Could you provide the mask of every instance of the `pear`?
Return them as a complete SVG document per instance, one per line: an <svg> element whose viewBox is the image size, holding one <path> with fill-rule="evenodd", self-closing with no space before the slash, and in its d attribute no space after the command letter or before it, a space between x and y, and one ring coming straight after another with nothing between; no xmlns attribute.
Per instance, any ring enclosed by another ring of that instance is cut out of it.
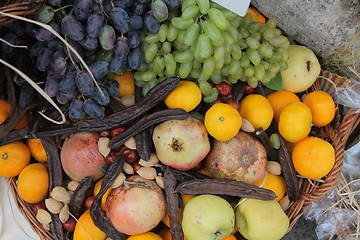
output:
<svg viewBox="0 0 360 240"><path fill-rule="evenodd" d="M183 213L182 226L184 234L188 240L220 240L232 233L234 228L235 220L235 216L234 211L232 207L227 201L220 197L214 195L204 194L205 195L200 195L193 198L186 204Z"/></svg>
<svg viewBox="0 0 360 240"><path fill-rule="evenodd" d="M282 209L280 205L276 200L268 201L261 200L255 199L247 199L239 205L235 210L236 225L239 231L246 239L251 240L278 240L282 238L286 233L288 229L289 225L289 219Z"/></svg>
<svg viewBox="0 0 360 240"><path fill-rule="evenodd" d="M282 79L282 89L292 92L297 93L307 90L315 81L319 75L321 70L321 67L318 60L316 56L312 50L306 47L297 45L290 45L288 49L288 61L287 59L288 68L280 72Z"/></svg>

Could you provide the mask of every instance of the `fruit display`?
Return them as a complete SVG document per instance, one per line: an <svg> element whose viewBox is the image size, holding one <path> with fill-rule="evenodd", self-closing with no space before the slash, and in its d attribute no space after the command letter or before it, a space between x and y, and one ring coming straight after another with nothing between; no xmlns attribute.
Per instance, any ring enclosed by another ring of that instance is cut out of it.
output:
<svg viewBox="0 0 360 240"><path fill-rule="evenodd" d="M45 93L41 94L33 90L22 75L14 80L0 76L0 107L0 177L16 179L17 193L22 200L31 205L40 227L50 232L54 239L135 240L234 240L238 239L261 240L280 240L291 226L291 219L287 216L290 205L297 201L301 193L298 178L304 178L321 182L335 166L336 157L335 150L330 141L321 135L323 127L328 126L338 114L333 95L319 89L310 89L319 75L321 66L311 49L293 44L277 27L275 19L267 19L251 7L245 16L240 16L210 0L48 0L41 11L27 18L46 24L59 34L55 34L41 26L19 20L0 27L6 42L0 43L7 60L29 75ZM26 49L11 47L19 44L28 45ZM62 116L66 119L63 123L57 122ZM9 69L0 66L9 75ZM58 108L48 102L50 98ZM10 128L7 133L1 126Z"/></svg>

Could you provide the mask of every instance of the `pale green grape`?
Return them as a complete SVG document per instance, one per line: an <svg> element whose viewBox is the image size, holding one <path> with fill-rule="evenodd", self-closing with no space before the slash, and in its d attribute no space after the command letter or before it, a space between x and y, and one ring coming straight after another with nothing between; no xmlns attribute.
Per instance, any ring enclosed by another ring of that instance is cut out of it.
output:
<svg viewBox="0 0 360 240"><path fill-rule="evenodd" d="M239 69L241 68L240 63L240 61L236 59L232 59L232 60L229 65L229 73L230 75L234 75L238 73Z"/></svg>
<svg viewBox="0 0 360 240"><path fill-rule="evenodd" d="M200 50L200 56L205 59L210 56L212 49L212 47L210 39L206 34L200 34L200 37L199 35L197 43Z"/></svg>
<svg viewBox="0 0 360 240"><path fill-rule="evenodd" d="M264 67L260 64L255 66L254 65L255 75L256 79L260 81L265 77L265 71Z"/></svg>
<svg viewBox="0 0 360 240"><path fill-rule="evenodd" d="M218 97L218 92L216 88L214 88L216 87L212 88L212 93L209 95L203 97L203 101L206 103L211 103L215 101Z"/></svg>
<svg viewBox="0 0 360 240"><path fill-rule="evenodd" d="M214 84L218 84L221 83L222 79L221 72L220 70L215 70L217 71L214 71L210 77L210 79Z"/></svg>
<svg viewBox="0 0 360 240"><path fill-rule="evenodd" d="M235 41L230 34L231 33L229 33L225 31L223 33L222 31L222 36L224 39L225 44L232 45Z"/></svg>
<svg viewBox="0 0 360 240"><path fill-rule="evenodd" d="M252 22L247 25L247 30L251 33L255 33L259 31L260 27L260 23L258 22Z"/></svg>
<svg viewBox="0 0 360 240"><path fill-rule="evenodd" d="M153 63L154 63L153 69L155 73L159 74L159 73L163 72L163 71L165 68L165 63L163 57L159 56L156 56L154 59Z"/></svg>
<svg viewBox="0 0 360 240"><path fill-rule="evenodd" d="M153 35L148 35L146 36L144 41L147 43L155 43L159 42L158 35L159 34L151 34Z"/></svg>
<svg viewBox="0 0 360 240"><path fill-rule="evenodd" d="M276 36L270 40L269 43L272 45L276 47L286 47L286 49L289 45L290 44L288 39L284 36Z"/></svg>
<svg viewBox="0 0 360 240"><path fill-rule="evenodd" d="M242 68L246 68L246 67L250 66L250 61L246 54L242 54L240 61L240 65Z"/></svg>
<svg viewBox="0 0 360 240"><path fill-rule="evenodd" d="M288 67L288 66L287 62L281 61L279 62L280 68L281 72L282 71L287 69Z"/></svg>
<svg viewBox="0 0 360 240"><path fill-rule="evenodd" d="M182 44L176 39L177 40L173 41L173 45L176 50L179 51L186 51L190 49L189 47Z"/></svg>
<svg viewBox="0 0 360 240"><path fill-rule="evenodd" d="M231 54L227 54L229 53L225 54L224 58L225 58L224 64L225 63L226 64L230 64L232 60Z"/></svg>
<svg viewBox="0 0 360 240"><path fill-rule="evenodd" d="M255 70L253 66L251 65L247 67L244 69L244 74L249 78L253 76L254 76L255 72Z"/></svg>
<svg viewBox="0 0 360 240"><path fill-rule="evenodd" d="M199 87L203 95L208 96L212 94L213 92L211 84L210 84L206 81L199 81Z"/></svg>
<svg viewBox="0 0 360 240"><path fill-rule="evenodd" d="M209 57L204 61L203 66L203 72L205 76L210 77L212 73L213 73L215 69L215 65L216 63L213 57Z"/></svg>
<svg viewBox="0 0 360 240"><path fill-rule="evenodd" d="M208 0L195 0L199 8L201 13L206 14L207 14L210 8L210 1Z"/></svg>
<svg viewBox="0 0 360 240"><path fill-rule="evenodd" d="M232 57L237 60L240 60L242 55L242 51L239 45L235 44L232 45L231 53Z"/></svg>
<svg viewBox="0 0 360 240"><path fill-rule="evenodd" d="M224 57L225 53L225 49L224 45L220 45L222 46L218 46L214 48L214 59L215 61L219 61L220 59Z"/></svg>
<svg viewBox="0 0 360 240"><path fill-rule="evenodd" d="M280 64L278 62L274 62L269 64L269 68L268 70L272 73L276 73L280 71Z"/></svg>
<svg viewBox="0 0 360 240"><path fill-rule="evenodd" d="M198 37L200 32L200 26L196 23L195 23L189 27L186 31L184 38L184 45L189 46L195 45L194 44Z"/></svg>
<svg viewBox="0 0 360 240"><path fill-rule="evenodd" d="M216 61L215 68L217 70L221 70L225 63L225 57L222 58L218 61Z"/></svg>
<svg viewBox="0 0 360 240"><path fill-rule="evenodd" d="M144 52L144 58L147 63L151 63L153 60L158 50L158 45L154 43L149 43L151 44L148 44Z"/></svg>
<svg viewBox="0 0 360 240"><path fill-rule="evenodd" d="M195 79L198 79L202 72L202 69L201 68L195 69L193 68L190 73L190 76Z"/></svg>
<svg viewBox="0 0 360 240"><path fill-rule="evenodd" d="M200 11L198 6L196 5L192 5L182 11L181 19L182 18L186 20L192 19L199 14L199 10Z"/></svg>
<svg viewBox="0 0 360 240"><path fill-rule="evenodd" d="M273 51L271 46L268 42L265 42L261 43L261 44L258 49L259 55L260 53L263 57L267 58L271 58L273 54Z"/></svg>
<svg viewBox="0 0 360 240"><path fill-rule="evenodd" d="M159 83L159 81L158 80L154 80L152 81L146 82L143 87L142 92L143 96L146 96L151 89Z"/></svg>
<svg viewBox="0 0 360 240"><path fill-rule="evenodd" d="M195 60L194 59L192 66L193 68L197 69L202 67L202 63L198 62Z"/></svg>
<svg viewBox="0 0 360 240"><path fill-rule="evenodd" d="M276 20L272 18L270 19L266 22L266 24L268 27L275 28L276 26Z"/></svg>
<svg viewBox="0 0 360 240"><path fill-rule="evenodd" d="M167 40L170 42L172 42L177 38L179 33L179 29L175 28L171 23L168 28L167 36Z"/></svg>
<svg viewBox="0 0 360 240"><path fill-rule="evenodd" d="M191 50L187 50L185 51L179 51L175 53L173 53L174 57L175 57L175 61L179 63L184 63L192 61L194 58L193 52Z"/></svg>
<svg viewBox="0 0 360 240"><path fill-rule="evenodd" d="M165 66L166 73L170 76L174 75L174 74L176 70L176 66L177 66L176 64L175 57L170 53L164 56Z"/></svg>
<svg viewBox="0 0 360 240"><path fill-rule="evenodd" d="M180 30L185 30L191 26L194 22L194 20L193 19L189 19L187 20L180 17L175 17L171 19L171 24L176 28Z"/></svg>
<svg viewBox="0 0 360 240"><path fill-rule="evenodd" d="M180 64L178 74L180 78L185 79L190 73L193 67L193 62L185 62Z"/></svg>
<svg viewBox="0 0 360 240"><path fill-rule="evenodd" d="M165 42L167 38L168 28L169 27L165 24L162 24L159 29L157 34L158 36L158 40L161 42Z"/></svg>
<svg viewBox="0 0 360 240"><path fill-rule="evenodd" d="M155 80L155 79L157 75L158 74L153 71L154 70L149 70L147 71L142 73L141 76L141 80L145 81L146 82L152 81Z"/></svg>
<svg viewBox="0 0 360 240"><path fill-rule="evenodd" d="M255 49L259 48L260 44L260 42L256 39L251 37L247 37L249 38L246 38L246 42L249 48Z"/></svg>
<svg viewBox="0 0 360 240"><path fill-rule="evenodd" d="M220 29L226 29L228 27L229 23L226 19L222 12L219 10L215 8L210 8L208 12L208 15L211 21Z"/></svg>
<svg viewBox="0 0 360 240"><path fill-rule="evenodd" d="M215 42L221 41L222 37L221 33L218 27L217 28L211 20L205 20L207 21L203 21L201 25L204 32L209 38L210 39Z"/></svg>
<svg viewBox="0 0 360 240"><path fill-rule="evenodd" d="M164 42L161 47L161 50L165 53L170 53L172 48L172 46L170 42Z"/></svg>
<svg viewBox="0 0 360 240"><path fill-rule="evenodd" d="M261 59L260 55L258 53L255 49L249 48L246 51L246 53L251 63L255 64L253 65L258 65L260 63Z"/></svg>
<svg viewBox="0 0 360 240"><path fill-rule="evenodd" d="M196 1L194 0L184 0L181 7L182 7L182 12L183 12L188 8L191 6L196 5Z"/></svg>

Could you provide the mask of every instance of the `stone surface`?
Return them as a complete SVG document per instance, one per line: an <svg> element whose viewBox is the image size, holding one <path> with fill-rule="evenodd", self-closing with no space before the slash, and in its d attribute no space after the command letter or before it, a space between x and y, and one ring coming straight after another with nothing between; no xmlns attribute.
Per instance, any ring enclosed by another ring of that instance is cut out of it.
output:
<svg viewBox="0 0 360 240"><path fill-rule="evenodd" d="M297 41L302 44L310 48L319 56L325 60L330 59L337 61L341 59L333 59L334 55L351 42L350 46L349 57L347 60L355 64L358 71L360 70L360 38L359 34L360 30L360 0L320 0L316 1L302 0L252 0L251 3L262 13L267 17L276 19L278 27L282 29L288 36L299 34ZM350 59L350 55L355 53L355 60ZM349 71L347 66L339 71ZM350 64L346 61L345 65ZM357 38L353 38L357 35Z"/></svg>

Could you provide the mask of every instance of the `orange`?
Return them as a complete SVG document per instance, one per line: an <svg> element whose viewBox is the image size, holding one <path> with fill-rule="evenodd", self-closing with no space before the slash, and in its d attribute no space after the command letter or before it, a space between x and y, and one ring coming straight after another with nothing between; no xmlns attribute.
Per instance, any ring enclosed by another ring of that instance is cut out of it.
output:
<svg viewBox="0 0 360 240"><path fill-rule="evenodd" d="M187 194L181 194L181 197L183 202L183 206L185 206L187 203L189 201L197 195Z"/></svg>
<svg viewBox="0 0 360 240"><path fill-rule="evenodd" d="M255 129L259 129L260 127L264 130L266 130L270 125L274 115L274 112L271 105L267 99L263 96L258 94L250 94L245 97L240 103L240 115L251 123Z"/></svg>
<svg viewBox="0 0 360 240"><path fill-rule="evenodd" d="M130 237L126 239L128 240L163 240L163 238L157 234L152 232L148 232L140 234L130 236Z"/></svg>
<svg viewBox="0 0 360 240"><path fill-rule="evenodd" d="M134 77L134 73L129 71L124 71L123 75L117 75L113 78L119 83L119 88L120 92L119 96L132 95L136 94L135 93L135 86L134 81L135 83Z"/></svg>
<svg viewBox="0 0 360 240"><path fill-rule="evenodd" d="M303 103L307 105L309 108L312 114L312 122L314 126L321 127L328 125L333 119L335 115L335 103L332 97L327 93L323 91L313 91L307 95L303 101Z"/></svg>
<svg viewBox="0 0 360 240"><path fill-rule="evenodd" d="M45 199L48 193L49 189L49 175L47 169L43 163L33 163L25 167L21 172L18 178L17 186L18 192L21 198L25 201L29 203L37 203Z"/></svg>
<svg viewBox="0 0 360 240"><path fill-rule="evenodd" d="M202 97L202 94L200 89L198 85L195 83L191 81L180 81L179 85L166 97L164 101L167 107L171 109L178 108L180 108L188 112L192 111L196 107L198 106L201 101Z"/></svg>
<svg viewBox="0 0 360 240"><path fill-rule="evenodd" d="M309 137L296 144L292 153L292 159L294 166L295 170L302 176L306 178L313 179L319 179L325 176L330 172L333 167L335 163L335 150L331 144L319 138L315 137Z"/></svg>
<svg viewBox="0 0 360 240"><path fill-rule="evenodd" d="M294 143L298 142L307 137L311 130L312 123L312 117L310 109L302 102L293 102L285 106L281 112L278 125L279 131L282 136L285 140L289 142Z"/></svg>
<svg viewBox="0 0 360 240"><path fill-rule="evenodd" d="M107 198L110 193L112 189L110 187L105 193L102 199L101 208L104 211L106 211L106 202ZM94 187L93 192L94 196L95 196L100 192L101 184L103 180L104 179L99 179L101 180L97 181Z"/></svg>
<svg viewBox="0 0 360 240"><path fill-rule="evenodd" d="M0 99L0 125L5 122L8 118L10 114L11 110L11 106L7 101L3 100ZM16 129L20 129L26 126L28 122L28 114L25 114L23 118L20 121L15 128Z"/></svg>
<svg viewBox="0 0 360 240"><path fill-rule="evenodd" d="M39 162L47 162L47 155L42 143L40 139L27 139L27 145L33 158L37 160Z"/></svg>
<svg viewBox="0 0 360 240"><path fill-rule="evenodd" d="M73 238L73 240L103 240L106 238L106 234L97 227L94 223L92 219L90 214L90 210L86 210L80 217L77 222L75 228Z"/></svg>
<svg viewBox="0 0 360 240"><path fill-rule="evenodd" d="M257 10L254 8L250 7L249 9L248 7L247 13L251 14L254 22L260 22L261 25L265 25L266 21L265 17Z"/></svg>
<svg viewBox="0 0 360 240"><path fill-rule="evenodd" d="M170 228L170 221L167 211L165 215L162 220L162 221L166 226ZM182 220L183 213L183 209L181 207L179 210L180 220Z"/></svg>
<svg viewBox="0 0 360 240"><path fill-rule="evenodd" d="M17 142L10 143L2 146L0 146L0 177L13 177L18 176L23 169L30 163L30 152L27 146L23 143L19 141L15 141Z"/></svg>
<svg viewBox="0 0 360 240"><path fill-rule="evenodd" d="M226 141L230 139L236 135L239 131L242 123L242 119L239 113L235 108L228 104L222 103L217 103L210 107L205 114L204 124L209 134L217 140L220 141Z"/></svg>
<svg viewBox="0 0 360 240"><path fill-rule="evenodd" d="M222 239L223 240L236 240L236 237L232 234L229 235Z"/></svg>
<svg viewBox="0 0 360 240"><path fill-rule="evenodd" d="M264 182L264 178L260 180L260 181L256 183L257 186L261 186L263 184L262 188L268 189L273 191L276 195L277 196L276 200L278 201L284 196L286 191L286 186L285 181L282 176L278 176L268 172L266 175L265 183L262 182Z"/></svg>
<svg viewBox="0 0 360 240"><path fill-rule="evenodd" d="M298 101L299 102L300 101L299 97L295 94L291 92L283 90L279 91L277 91L270 94L266 97L269 102L271 105L274 111L274 117L277 122L279 121L280 114L282 109L288 104L292 102Z"/></svg>
<svg viewBox="0 0 360 240"><path fill-rule="evenodd" d="M164 240L172 240L171 232L169 228L166 228L162 229L159 233L159 234L163 239ZM184 235L184 240L188 240L187 239Z"/></svg>

